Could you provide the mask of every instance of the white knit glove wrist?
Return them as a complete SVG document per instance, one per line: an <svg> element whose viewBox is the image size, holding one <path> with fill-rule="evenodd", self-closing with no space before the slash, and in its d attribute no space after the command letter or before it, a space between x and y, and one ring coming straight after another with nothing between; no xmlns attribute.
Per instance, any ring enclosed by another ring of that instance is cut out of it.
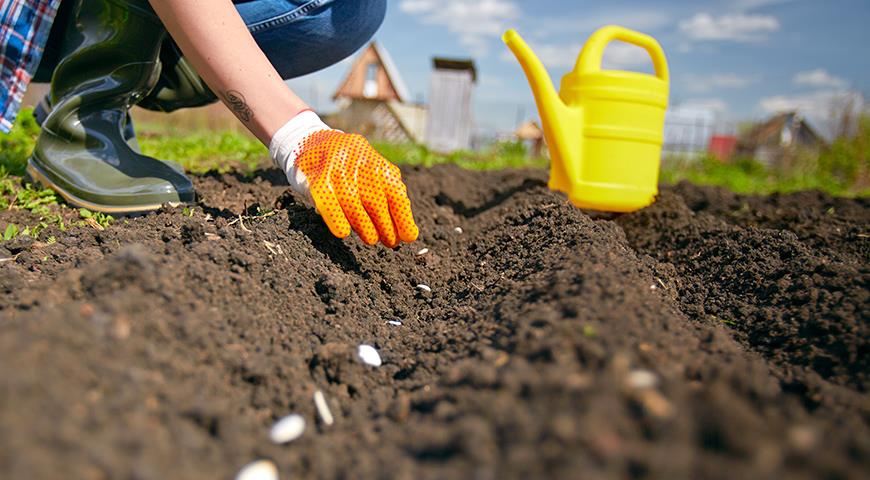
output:
<svg viewBox="0 0 870 480"><path fill-rule="evenodd" d="M332 130L313 111L303 111L291 119L275 133L270 142L269 153L274 163L285 172L290 185L293 190L303 195L310 200L310 195L308 181L306 177L296 164L297 159L301 152L301 148L305 139L312 134L324 130Z"/></svg>

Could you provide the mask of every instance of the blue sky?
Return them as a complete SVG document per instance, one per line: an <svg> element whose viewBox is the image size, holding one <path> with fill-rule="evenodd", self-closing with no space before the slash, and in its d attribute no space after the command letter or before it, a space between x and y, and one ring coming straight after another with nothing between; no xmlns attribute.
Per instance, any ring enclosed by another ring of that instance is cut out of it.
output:
<svg viewBox="0 0 870 480"><path fill-rule="evenodd" d="M387 18L375 38L391 53L413 97L426 100L432 56L474 57L479 71L479 83L475 92L475 118L480 132L512 130L519 114L535 119L537 115L529 88L521 69L499 38L506 28L516 28L540 55L556 83L573 65L585 39L597 28L612 22L656 36L667 54L672 76L671 105L706 106L725 123L762 118L779 110L798 108L823 130L832 104L850 96L870 96L870 0L653 0L639 1L535 0L388 0ZM289 82L300 95L318 109L334 109L329 99L349 67L349 60L321 72ZM622 44L607 49L604 67L644 71L651 70L643 51Z"/></svg>

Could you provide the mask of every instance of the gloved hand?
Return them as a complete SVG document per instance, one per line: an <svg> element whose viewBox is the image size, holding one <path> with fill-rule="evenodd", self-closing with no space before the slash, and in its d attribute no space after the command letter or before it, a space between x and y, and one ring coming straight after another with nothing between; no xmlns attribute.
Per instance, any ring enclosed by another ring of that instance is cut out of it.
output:
<svg viewBox="0 0 870 480"><path fill-rule="evenodd" d="M348 236L352 228L366 244L373 245L380 241L387 247L396 247L400 241L415 242L419 232L412 215L410 202L399 169L376 152L364 137L331 129L313 111L304 111L285 124L273 137L270 143L270 157L286 174L292 188L311 200L333 234L340 239Z"/></svg>

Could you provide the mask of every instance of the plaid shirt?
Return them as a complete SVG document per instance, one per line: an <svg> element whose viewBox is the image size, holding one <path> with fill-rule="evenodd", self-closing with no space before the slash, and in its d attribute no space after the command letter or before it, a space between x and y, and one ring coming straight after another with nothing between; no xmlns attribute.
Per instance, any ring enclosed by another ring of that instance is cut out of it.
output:
<svg viewBox="0 0 870 480"><path fill-rule="evenodd" d="M24 94L38 65L60 2L60 0L0 0L0 131L9 133L19 109Z"/></svg>

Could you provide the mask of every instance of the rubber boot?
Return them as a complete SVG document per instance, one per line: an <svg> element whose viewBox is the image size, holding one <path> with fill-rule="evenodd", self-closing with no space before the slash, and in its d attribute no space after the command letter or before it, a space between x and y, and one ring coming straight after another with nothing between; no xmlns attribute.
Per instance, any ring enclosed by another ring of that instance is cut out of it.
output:
<svg viewBox="0 0 870 480"><path fill-rule="evenodd" d="M156 85L152 90L137 106L154 111L171 112L183 108L193 108L215 103L218 99L183 56L179 48L171 38L167 38L163 43L160 54L162 69L160 77Z"/></svg>
<svg viewBox="0 0 870 480"><path fill-rule="evenodd" d="M33 114L36 124L41 127L47 117L51 112L52 109L51 104L50 93L41 99L41 101L34 107ZM142 153L135 134L132 118L128 111L125 121L125 127L123 133L123 137L134 151L138 153Z"/></svg>
<svg viewBox="0 0 870 480"><path fill-rule="evenodd" d="M164 28L146 0L74 0L75 6L64 36L61 59L53 74L51 88L51 111L45 120L27 169L31 178L54 189L71 204L97 211L116 214L141 212L158 209L164 204L175 205L194 201L194 186L177 166L136 153L124 138L129 108L144 97L154 86L160 74L159 49L166 35Z"/></svg>

